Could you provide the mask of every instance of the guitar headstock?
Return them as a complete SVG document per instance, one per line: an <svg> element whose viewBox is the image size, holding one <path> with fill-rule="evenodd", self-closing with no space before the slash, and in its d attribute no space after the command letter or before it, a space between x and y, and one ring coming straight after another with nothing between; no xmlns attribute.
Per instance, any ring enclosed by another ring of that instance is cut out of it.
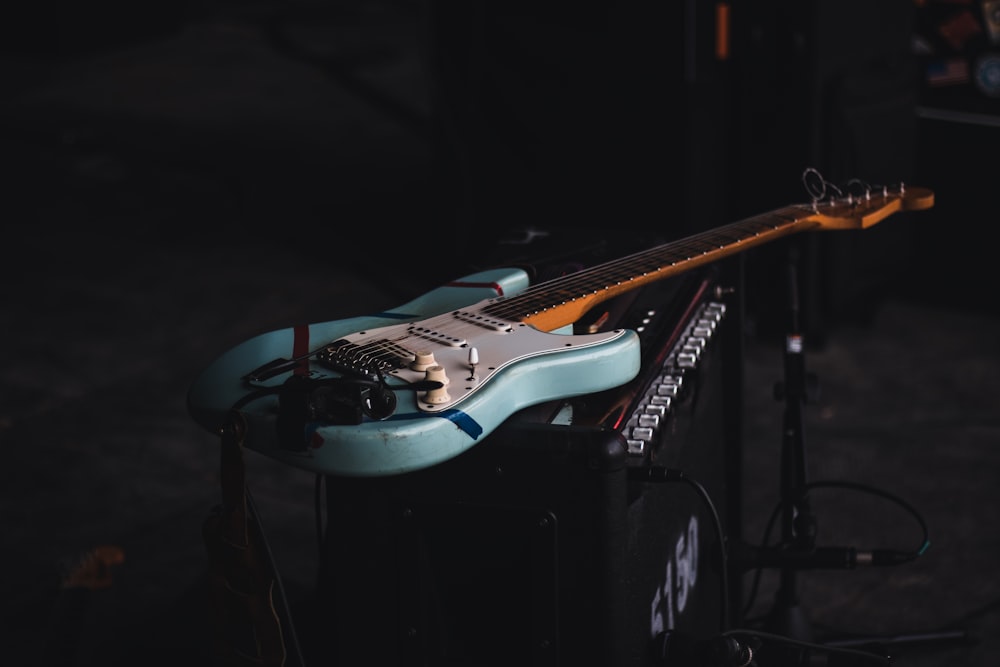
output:
<svg viewBox="0 0 1000 667"><path fill-rule="evenodd" d="M827 230L864 229L874 225L896 212L928 209L934 205L934 193L927 188L901 186L898 188L886 188L880 191L867 193L861 196L848 195L811 204L812 214L808 218L819 223L819 228Z"/></svg>
<svg viewBox="0 0 1000 667"><path fill-rule="evenodd" d="M807 168L802 175L803 185L812 198L812 203L803 206L811 212L806 218L818 224L821 230L865 229L897 212L927 209L934 205L934 193L927 188L899 186L873 186L856 179L849 180L844 190L825 180L816 169Z"/></svg>

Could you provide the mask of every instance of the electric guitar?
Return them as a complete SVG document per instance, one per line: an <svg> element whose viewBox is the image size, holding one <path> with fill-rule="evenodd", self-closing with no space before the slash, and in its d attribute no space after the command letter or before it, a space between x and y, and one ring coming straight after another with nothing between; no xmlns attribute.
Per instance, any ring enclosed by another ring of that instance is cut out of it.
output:
<svg viewBox="0 0 1000 667"><path fill-rule="evenodd" d="M794 233L817 230L865 229L895 213L933 207L934 193L924 188L886 187L849 195L816 196L808 203L791 205L532 286L521 269L496 269L479 272L441 286L391 311L282 329L254 337L224 353L197 377L188 394L189 413L204 428L217 433L236 410L246 427L245 446L302 469L327 474L360 477L388 476L423 469L453 458L482 441L515 412L534 404L606 390L630 382L640 371L639 335L628 329L574 335L573 324L595 305L618 295Z"/></svg>

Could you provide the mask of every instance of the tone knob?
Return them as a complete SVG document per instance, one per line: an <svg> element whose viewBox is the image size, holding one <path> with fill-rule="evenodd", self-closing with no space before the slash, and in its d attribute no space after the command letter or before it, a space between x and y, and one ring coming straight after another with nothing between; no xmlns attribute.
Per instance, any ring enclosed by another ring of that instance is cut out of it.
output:
<svg viewBox="0 0 1000 667"><path fill-rule="evenodd" d="M427 350L416 351L414 360L409 365L410 369L419 372L425 371L432 366L436 365L437 363L432 352Z"/></svg>
<svg viewBox="0 0 1000 667"><path fill-rule="evenodd" d="M443 384L440 388L428 390L424 397L424 401L430 404L439 404L448 402L451 398L447 391L447 387L450 382L446 374L444 367L439 365L433 365L426 369L425 376L425 380L430 381L435 381Z"/></svg>

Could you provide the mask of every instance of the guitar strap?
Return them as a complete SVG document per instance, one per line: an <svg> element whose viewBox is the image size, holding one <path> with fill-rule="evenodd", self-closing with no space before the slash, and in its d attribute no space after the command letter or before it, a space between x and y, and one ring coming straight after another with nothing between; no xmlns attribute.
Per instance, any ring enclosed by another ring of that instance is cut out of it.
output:
<svg viewBox="0 0 1000 667"><path fill-rule="evenodd" d="M275 603L276 589L280 584L246 485L243 453L246 424L241 414L233 409L221 432L221 479L222 505L203 523L203 536L209 556L209 592L216 622L216 633L212 647L221 664L231 667L284 667L286 658L286 649L279 610Z"/></svg>

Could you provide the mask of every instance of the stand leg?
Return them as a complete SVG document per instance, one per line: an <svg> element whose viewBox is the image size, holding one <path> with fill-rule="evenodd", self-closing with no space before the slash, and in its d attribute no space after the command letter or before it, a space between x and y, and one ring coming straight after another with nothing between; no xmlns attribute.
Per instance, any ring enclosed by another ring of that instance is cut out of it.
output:
<svg viewBox="0 0 1000 667"><path fill-rule="evenodd" d="M784 381L775 387L775 397L785 401L781 462L782 539L784 543L808 550L814 546L815 528L806 497L802 491L807 483L806 458L802 421L802 405L808 400L809 388L804 361L804 341L799 329L798 277L795 252L792 248L790 255L788 278L789 310L789 331L786 336L784 355ZM794 567L786 566L781 569L780 587L776 594L774 604L767 617L766 624L768 631L802 641L812 641L813 634L806 615L800 605L797 587L797 573Z"/></svg>
<svg viewBox="0 0 1000 667"><path fill-rule="evenodd" d="M809 642L813 641L813 632L807 616L801 605L793 584L790 589L783 583L775 595L775 601L765 621L765 630L770 633L802 641Z"/></svg>
<svg viewBox="0 0 1000 667"><path fill-rule="evenodd" d="M816 525L806 490L808 486L805 439L803 431L802 406L815 397L815 380L806 373L804 359L804 340L799 331L799 310L797 287L796 254L794 249L790 252L789 271L789 332L786 337L784 356L784 381L775 386L775 397L785 402L781 464L782 542L791 553L808 553L815 549ZM796 570L802 565L790 560L780 566L780 583L771 608L765 618L764 627L768 633L804 643L817 643L811 625L799 598ZM888 648L921 647L942 643L968 640L965 631L913 634L890 637L848 638L837 640L822 640L822 646L832 648L853 648L872 652L873 661L897 652ZM790 644L787 650L775 649L780 656L778 664L801 665L802 649Z"/></svg>

